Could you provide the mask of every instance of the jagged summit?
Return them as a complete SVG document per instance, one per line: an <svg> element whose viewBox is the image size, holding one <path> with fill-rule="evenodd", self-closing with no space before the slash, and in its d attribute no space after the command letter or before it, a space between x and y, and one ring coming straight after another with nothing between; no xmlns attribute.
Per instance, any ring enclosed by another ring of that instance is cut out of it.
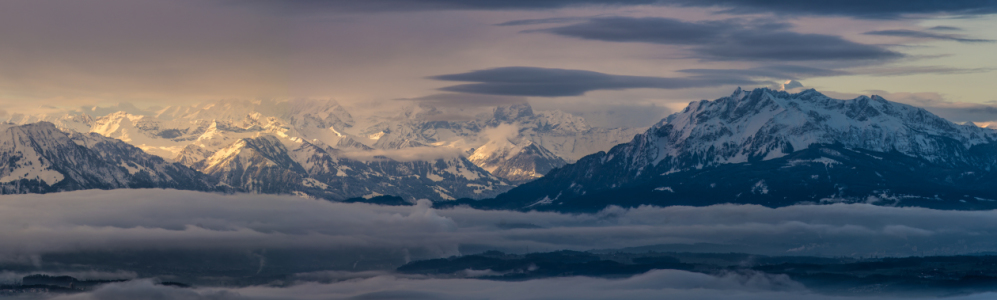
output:
<svg viewBox="0 0 997 300"><path fill-rule="evenodd" d="M532 106L526 103L507 106L500 106L495 108L493 115L494 122L499 123L506 123L533 117L534 113Z"/></svg>

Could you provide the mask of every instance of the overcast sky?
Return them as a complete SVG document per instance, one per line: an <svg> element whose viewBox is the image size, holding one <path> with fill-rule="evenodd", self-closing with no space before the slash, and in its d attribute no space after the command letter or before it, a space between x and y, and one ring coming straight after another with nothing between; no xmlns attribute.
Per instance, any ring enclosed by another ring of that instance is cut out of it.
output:
<svg viewBox="0 0 997 300"><path fill-rule="evenodd" d="M90 105L111 105L127 101L143 108L224 99L289 98L329 98L357 106L408 99L450 99L433 104L470 105L495 105L494 95L527 100L539 109L560 109L584 116L601 125L646 125L694 100L719 98L737 87L770 86L790 78L836 96L877 93L894 100L928 107L954 121L997 121L992 104L997 98L991 87L997 76L996 0L947 1L635 0L328 0L87 0L5 0L0 5L0 114L44 112Z"/></svg>

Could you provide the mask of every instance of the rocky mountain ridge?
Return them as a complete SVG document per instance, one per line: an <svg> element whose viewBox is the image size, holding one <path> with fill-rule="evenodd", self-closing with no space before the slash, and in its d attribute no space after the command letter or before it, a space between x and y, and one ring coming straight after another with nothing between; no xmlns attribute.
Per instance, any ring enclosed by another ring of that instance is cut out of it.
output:
<svg viewBox="0 0 997 300"><path fill-rule="evenodd" d="M553 210L597 210L609 205L708 205L722 203L746 203L780 206L805 203L865 202L882 204L974 209L997 207L994 168L997 163L997 130L955 124L919 108L889 101L877 96L843 100L831 99L811 89L794 94L762 88L751 91L736 90L730 97L691 103L685 110L667 117L630 141L552 171L542 178L520 186L499 197L474 204L484 207Z"/></svg>

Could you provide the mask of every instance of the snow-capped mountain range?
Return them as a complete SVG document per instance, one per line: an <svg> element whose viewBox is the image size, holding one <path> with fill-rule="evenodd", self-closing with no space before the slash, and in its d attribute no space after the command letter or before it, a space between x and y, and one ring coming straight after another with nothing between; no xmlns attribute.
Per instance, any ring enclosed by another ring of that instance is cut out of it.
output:
<svg viewBox="0 0 997 300"><path fill-rule="evenodd" d="M841 144L847 147L883 152L896 151L906 155L923 158L936 163L950 163L967 162L961 153L972 146L994 142L997 138L997 131L970 125L957 125L920 108L888 101L878 96L858 98L844 101L829 98L811 89L797 94L761 89L748 92L739 89L730 96L713 101L692 102L684 111L665 118L620 151L636 174L648 166L670 166L669 172L703 168L719 164L747 162L751 160L768 160L784 156L814 144Z"/></svg>
<svg viewBox="0 0 997 300"><path fill-rule="evenodd" d="M100 136L108 140L116 140L162 158L165 163L174 162L199 172L211 186L191 189L217 189L263 193L280 193L332 199L394 195L410 199L444 200L493 197L521 182L543 176L547 171L585 155L630 139L643 129L606 129L589 127L582 118L558 111L534 113L528 104L496 108L492 112L461 121L439 121L441 110L427 105L411 105L394 115L356 118L335 101L310 100L272 101L240 101L226 100L197 105L168 107L154 113L132 114L122 111L94 117L84 112L35 116L15 114L8 118L6 128L13 130L24 127L12 124L49 127L70 136ZM28 171L25 176L14 174L3 183L20 183L22 179L45 181L37 174ZM130 186L104 184L93 188L113 188Z"/></svg>
<svg viewBox="0 0 997 300"><path fill-rule="evenodd" d="M609 205L704 205L733 202L779 206L803 203L864 202L892 205L910 205L949 208L994 208L997 204L997 130L969 125L954 124L923 109L889 101L877 96L843 100L832 99L811 89L796 94L762 88L749 91L737 90L730 96L711 101L692 102L685 110L667 117L630 141L586 157L479 205L518 209L596 210Z"/></svg>
<svg viewBox="0 0 997 300"><path fill-rule="evenodd" d="M449 112L428 105L411 105L394 114L355 117L334 101L299 100L280 102L252 101L220 101L201 105L171 107L147 114L114 113L95 117L82 113L40 116L14 115L2 126L0 184L3 193L50 192L94 188L160 188L288 194L329 199L370 198L387 194L412 199L452 200L466 197L479 200L445 201L443 205L467 204L480 207L530 210L595 211L610 205L709 205L723 203L744 203L780 206L808 203L862 202L883 205L918 206L948 209L997 209L997 130L949 122L923 109L872 96L846 100L831 99L813 90L792 93L762 88L749 91L738 89L730 96L711 101L701 100L645 129L593 129L580 118L559 111L535 112L526 104L499 107L465 120L447 119Z"/></svg>

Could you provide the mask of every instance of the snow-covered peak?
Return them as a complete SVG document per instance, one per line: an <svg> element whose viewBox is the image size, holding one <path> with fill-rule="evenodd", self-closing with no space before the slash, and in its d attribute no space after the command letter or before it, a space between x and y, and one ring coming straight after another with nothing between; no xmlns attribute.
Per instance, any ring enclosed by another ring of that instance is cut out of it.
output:
<svg viewBox="0 0 997 300"><path fill-rule="evenodd" d="M91 131L105 136L117 138L127 142L131 142L129 135L130 131L141 125L145 127L155 126L156 121L139 115L133 115L123 111L119 111L96 119Z"/></svg>
<svg viewBox="0 0 997 300"><path fill-rule="evenodd" d="M281 140L276 137L269 135L263 135L256 138L246 138L240 139L229 145L217 151L207 158L197 167L203 172L208 174L217 172L222 168L244 167L249 165L260 164L270 166L283 167L287 169L296 171L301 168L287 156L287 150Z"/></svg>
<svg viewBox="0 0 997 300"><path fill-rule="evenodd" d="M348 130L354 126L355 122L351 114L344 108L336 102L331 100L316 100L300 99L281 103L280 106L286 106L286 112L281 114L279 118L286 121L291 135L298 136L304 140L320 142L329 145L336 145L342 144L354 145L349 141L354 141Z"/></svg>
<svg viewBox="0 0 997 300"><path fill-rule="evenodd" d="M35 123L17 126L7 124L6 126L0 127L3 131L0 137L0 143L6 147L37 147L44 148L49 144L61 142L68 140L68 137L62 132L52 123L43 121Z"/></svg>
<svg viewBox="0 0 997 300"><path fill-rule="evenodd" d="M510 124L502 124L497 127L486 130L482 133L489 141L475 149L468 159L480 167L495 175L514 182L522 182L541 177L554 168L562 166L566 163L564 159L560 158L550 151L535 144L530 140L521 136L517 126Z"/></svg>
<svg viewBox="0 0 997 300"><path fill-rule="evenodd" d="M499 165L488 165L481 163L487 160L504 161L510 159L522 149L533 144L531 141L520 138L519 129L516 125L508 124L502 124L497 127L487 129L481 133L483 137L488 140L486 143L476 148L468 158L489 172L493 172Z"/></svg>
<svg viewBox="0 0 997 300"><path fill-rule="evenodd" d="M288 106L286 115L282 116L292 124L299 128L309 127L326 128L332 127L347 128L354 126L355 122L351 114L336 101L330 100L298 99L279 104Z"/></svg>
<svg viewBox="0 0 997 300"><path fill-rule="evenodd" d="M64 174L54 169L55 163L46 155L65 155L66 147L72 144L67 136L56 128L54 124L46 122L41 122L32 124L19 126L6 126L0 134L0 155L3 159L2 168L0 168L0 185L19 182L23 180L38 180L48 186L54 185L65 178ZM68 150L73 150L70 146Z"/></svg>
<svg viewBox="0 0 997 300"><path fill-rule="evenodd" d="M495 108L493 115L494 120L498 123L505 123L519 121L524 119L534 117L534 112L531 106L527 103L518 104L509 106L500 106Z"/></svg>
<svg viewBox="0 0 997 300"><path fill-rule="evenodd" d="M552 111L541 111L537 113L534 123L537 129L543 131L577 132L584 132L593 128L587 124L584 118L565 112L557 110Z"/></svg>
<svg viewBox="0 0 997 300"><path fill-rule="evenodd" d="M751 91L736 90L731 96L711 101L704 100L692 103L682 111L667 117L645 133L646 145L655 148L648 159L655 163L670 157L697 157L695 165L685 167L700 167L711 164L744 162L753 159L772 159L814 144L842 144L847 147L886 152L895 150L907 155L919 157L938 162L949 162L955 159L953 151L963 151L972 146L997 140L997 132L972 126L957 125L920 108L888 101L878 96L863 96L850 100L832 99L812 89L793 94L764 88Z"/></svg>

